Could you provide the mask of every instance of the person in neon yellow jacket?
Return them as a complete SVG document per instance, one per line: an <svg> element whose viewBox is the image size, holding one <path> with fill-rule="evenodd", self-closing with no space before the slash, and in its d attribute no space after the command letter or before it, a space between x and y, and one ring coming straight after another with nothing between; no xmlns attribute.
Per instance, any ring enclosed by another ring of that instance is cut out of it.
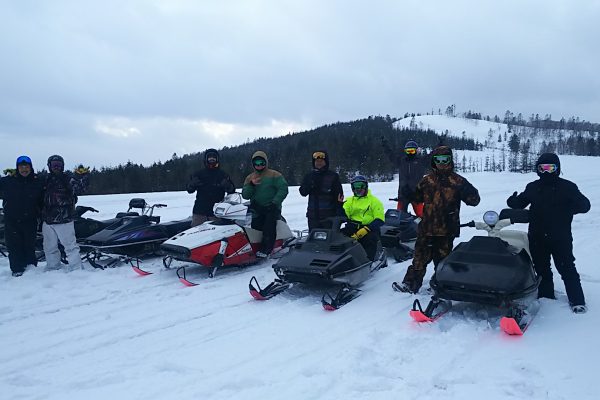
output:
<svg viewBox="0 0 600 400"><path fill-rule="evenodd" d="M365 177L361 175L357 175L351 181L351 188L354 195L345 201L343 207L346 215L349 221L342 230L343 233L357 240L362 245L366 252L369 259L374 261L380 237L380 228L384 223L384 208L382 202L372 194L368 187L368 183Z"/></svg>

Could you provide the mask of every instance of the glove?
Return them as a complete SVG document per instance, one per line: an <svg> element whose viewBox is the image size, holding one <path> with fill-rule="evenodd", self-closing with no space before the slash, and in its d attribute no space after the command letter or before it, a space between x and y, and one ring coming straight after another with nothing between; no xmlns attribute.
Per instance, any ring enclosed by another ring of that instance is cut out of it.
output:
<svg viewBox="0 0 600 400"><path fill-rule="evenodd" d="M356 231L355 233L351 235L351 239L352 238L356 240L359 240L365 236L370 232L370 229L366 226L364 226Z"/></svg>
<svg viewBox="0 0 600 400"><path fill-rule="evenodd" d="M402 196L409 200L412 198L413 194L413 192L408 185L404 185L401 189L401 192Z"/></svg>
<svg viewBox="0 0 600 400"><path fill-rule="evenodd" d="M510 201L512 199L516 199L518 195L518 192L516 191L509 197L508 201Z"/></svg>
<svg viewBox="0 0 600 400"><path fill-rule="evenodd" d="M3 170L4 175L9 176L15 176L16 172L16 169L11 168L7 168Z"/></svg>
<svg viewBox="0 0 600 400"><path fill-rule="evenodd" d="M81 163L79 166L74 169L74 173L79 175L83 175L89 173L89 167L84 167Z"/></svg>

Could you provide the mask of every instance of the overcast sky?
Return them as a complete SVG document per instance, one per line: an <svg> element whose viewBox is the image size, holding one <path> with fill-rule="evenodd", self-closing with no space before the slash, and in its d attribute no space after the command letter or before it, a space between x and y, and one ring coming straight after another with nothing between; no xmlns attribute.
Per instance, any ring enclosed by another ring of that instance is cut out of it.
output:
<svg viewBox="0 0 600 400"><path fill-rule="evenodd" d="M425 112L455 104L459 113L469 109L500 116L508 109L525 115L550 113L554 118L574 116L600 123L600 0L411 1L285 0L212 1L144 0L61 1L0 0L0 167L13 166L17 155L29 154L39 169L50 154L63 154L69 167L81 163L98 166L112 166L129 161L147 164L177 155L238 144L260 136L276 136L329 123L379 115L401 116L406 112Z"/></svg>

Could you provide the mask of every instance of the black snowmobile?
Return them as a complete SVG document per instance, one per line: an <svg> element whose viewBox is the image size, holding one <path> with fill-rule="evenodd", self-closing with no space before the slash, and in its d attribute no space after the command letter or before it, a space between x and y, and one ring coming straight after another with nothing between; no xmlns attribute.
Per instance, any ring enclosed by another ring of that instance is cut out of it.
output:
<svg viewBox="0 0 600 400"><path fill-rule="evenodd" d="M380 228L382 245L394 258L398 262L402 262L411 259L414 254L414 247L417 235L417 228L419 219L415 216L402 210L388 209L385 214L385 218L384 225ZM389 199L396 201L398 199Z"/></svg>
<svg viewBox="0 0 600 400"><path fill-rule="evenodd" d="M343 218L332 218L332 229L313 229L305 239L299 240L291 250L277 261L273 266L277 278L262 290L255 277L251 278L249 285L250 294L257 300L267 300L291 287L295 282L313 286L338 287L338 292L334 297L326 293L322 298L322 306L329 311L336 310L360 295L360 291L357 287L370 277L371 273L387 266L387 259L385 250L380 246L374 261L369 260L365 251L358 241L344 235L340 229Z"/></svg>
<svg viewBox="0 0 600 400"><path fill-rule="evenodd" d="M189 228L191 224L191 217L178 221L160 223L160 216L153 215L154 208L167 207L163 204L155 204L151 206L142 198L135 198L130 200L127 212L117 214L114 222L97 232L80 241L80 247L86 253L83 259L88 261L93 267L103 269L107 267L114 267L123 262L138 262L141 257L158 254L160 244L172 236ZM140 212L131 210L139 208Z"/></svg>
<svg viewBox="0 0 600 400"><path fill-rule="evenodd" d="M430 281L430 286L434 293L427 307L423 310L418 300L414 301L410 315L417 322L433 321L449 310L453 301L470 302L494 306L507 310L506 316L500 320L501 327L506 333L521 335L526 329L537 311L538 303L535 299L539 282L533 266L529 252L527 233L522 231L502 229L514 223L528 223L528 210L503 209L499 216L495 211L489 211L484 214L484 222L470 222L462 225L488 231L488 236L475 236L468 241L458 244L448 256L438 264Z"/></svg>

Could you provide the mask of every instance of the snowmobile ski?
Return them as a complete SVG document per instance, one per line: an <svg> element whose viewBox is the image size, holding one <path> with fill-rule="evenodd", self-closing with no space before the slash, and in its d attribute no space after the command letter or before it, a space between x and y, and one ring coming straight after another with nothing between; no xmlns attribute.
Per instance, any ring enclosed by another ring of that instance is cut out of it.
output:
<svg viewBox="0 0 600 400"><path fill-rule="evenodd" d="M432 299L424 311L418 299L416 299L413 303L412 309L409 313L415 322L433 322L435 321L448 312L451 308L452 302L438 299Z"/></svg>
<svg viewBox="0 0 600 400"><path fill-rule="evenodd" d="M511 308L507 316L503 317L500 321L500 327L507 335L513 335L522 336L528 328L539 310L539 303L536 302L528 308L516 307Z"/></svg>
<svg viewBox="0 0 600 400"><path fill-rule="evenodd" d="M324 294L322 298L322 304L323 308L327 311L334 311L358 297L360 296L361 292L359 289L348 287L350 286L342 286L334 298L328 293ZM326 299L327 296L330 299Z"/></svg>
<svg viewBox="0 0 600 400"><path fill-rule="evenodd" d="M270 299L280 293L281 293L291 287L291 283L285 282L280 279L276 279L264 288L264 289L260 287L256 278L253 276L249 283L249 290L252 297L257 300L261 300L261 301Z"/></svg>
<svg viewBox="0 0 600 400"><path fill-rule="evenodd" d="M189 287L197 286L198 284L191 281L187 279L185 266L181 266L183 267L179 267L176 271L176 273L181 283Z"/></svg>

